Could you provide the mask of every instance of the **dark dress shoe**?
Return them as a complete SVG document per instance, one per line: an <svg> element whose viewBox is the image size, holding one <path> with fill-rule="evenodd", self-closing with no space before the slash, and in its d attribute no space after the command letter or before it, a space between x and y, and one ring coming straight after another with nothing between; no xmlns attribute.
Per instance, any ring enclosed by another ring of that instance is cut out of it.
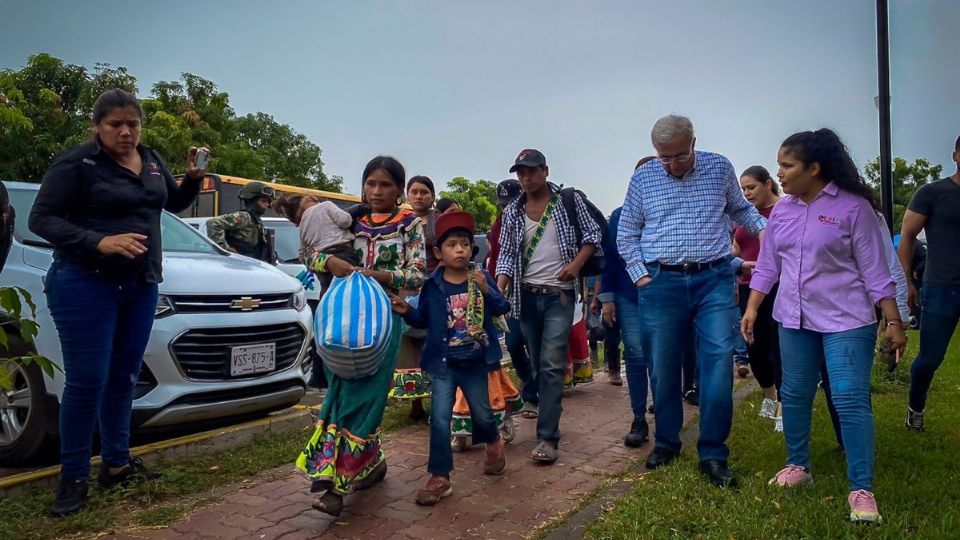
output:
<svg viewBox="0 0 960 540"><path fill-rule="evenodd" d="M718 487L736 487L737 483L736 479L732 471L727 465L726 461L712 460L704 460L699 463L700 472L707 476L711 483Z"/></svg>
<svg viewBox="0 0 960 540"><path fill-rule="evenodd" d="M623 444L628 447L640 447L648 440L649 432L649 428L644 418L635 418L632 423L629 433L624 438Z"/></svg>
<svg viewBox="0 0 960 540"><path fill-rule="evenodd" d="M678 452L665 448L657 447L647 457L645 465L647 469L655 469L661 466L669 464L678 456Z"/></svg>
<svg viewBox="0 0 960 540"><path fill-rule="evenodd" d="M63 517L77 512L86 504L88 492L88 482L84 479L71 480L61 481L56 498L50 510L50 514L54 517Z"/></svg>

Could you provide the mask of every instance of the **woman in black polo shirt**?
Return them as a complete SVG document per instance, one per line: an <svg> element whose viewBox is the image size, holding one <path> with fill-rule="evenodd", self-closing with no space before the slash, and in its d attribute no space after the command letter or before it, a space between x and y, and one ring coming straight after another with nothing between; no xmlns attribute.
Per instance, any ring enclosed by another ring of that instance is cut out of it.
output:
<svg viewBox="0 0 960 540"><path fill-rule="evenodd" d="M94 427L99 419L102 460L97 482L106 487L157 477L137 459L129 459L129 431L133 393L154 319L161 273L160 217L163 209L175 212L188 208L195 198L205 171L195 165L198 148L189 149L187 177L179 187L156 152L139 144L143 109L134 95L120 89L106 91L96 100L92 116L96 139L62 152L45 175L29 219L29 229L54 245L54 260L45 278L47 301L61 341L65 384L60 409L61 485L50 513L60 517L77 511L85 504Z"/></svg>

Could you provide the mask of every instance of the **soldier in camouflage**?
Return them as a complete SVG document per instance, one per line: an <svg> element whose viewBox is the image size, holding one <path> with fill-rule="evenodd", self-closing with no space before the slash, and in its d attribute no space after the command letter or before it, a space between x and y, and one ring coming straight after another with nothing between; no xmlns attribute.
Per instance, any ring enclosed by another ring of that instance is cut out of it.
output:
<svg viewBox="0 0 960 540"><path fill-rule="evenodd" d="M207 223L207 236L224 249L272 264L276 264L276 255L267 240L261 218L269 207L276 194L274 189L260 182L250 182L242 187L238 196L243 202L244 208L240 211L211 218Z"/></svg>

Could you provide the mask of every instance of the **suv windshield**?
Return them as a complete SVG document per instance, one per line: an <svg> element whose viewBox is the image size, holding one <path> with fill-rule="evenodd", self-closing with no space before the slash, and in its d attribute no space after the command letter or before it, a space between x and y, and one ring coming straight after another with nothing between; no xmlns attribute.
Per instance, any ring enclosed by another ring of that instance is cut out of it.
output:
<svg viewBox="0 0 960 540"><path fill-rule="evenodd" d="M264 223L265 227L275 230L275 248L279 259L281 263L299 263L299 251L300 241L298 228L291 222L286 220L273 220Z"/></svg>
<svg viewBox="0 0 960 540"><path fill-rule="evenodd" d="M162 248L164 252L180 252L214 254L220 253L204 236L169 213L163 212L161 216L161 224ZM34 189L13 188L8 186L10 203L16 211L15 236L25 243L37 245L49 245L46 241L38 236L28 229L28 218L38 191Z"/></svg>

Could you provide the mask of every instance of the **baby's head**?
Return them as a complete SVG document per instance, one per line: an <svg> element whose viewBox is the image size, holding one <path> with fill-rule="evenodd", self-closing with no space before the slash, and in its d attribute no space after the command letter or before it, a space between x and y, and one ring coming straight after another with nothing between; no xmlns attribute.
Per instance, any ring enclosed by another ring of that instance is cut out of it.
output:
<svg viewBox="0 0 960 540"><path fill-rule="evenodd" d="M299 226L303 212L307 209L319 203L319 199L311 195L295 194L283 194L272 202L271 206L276 213L282 217L286 218L297 226Z"/></svg>

